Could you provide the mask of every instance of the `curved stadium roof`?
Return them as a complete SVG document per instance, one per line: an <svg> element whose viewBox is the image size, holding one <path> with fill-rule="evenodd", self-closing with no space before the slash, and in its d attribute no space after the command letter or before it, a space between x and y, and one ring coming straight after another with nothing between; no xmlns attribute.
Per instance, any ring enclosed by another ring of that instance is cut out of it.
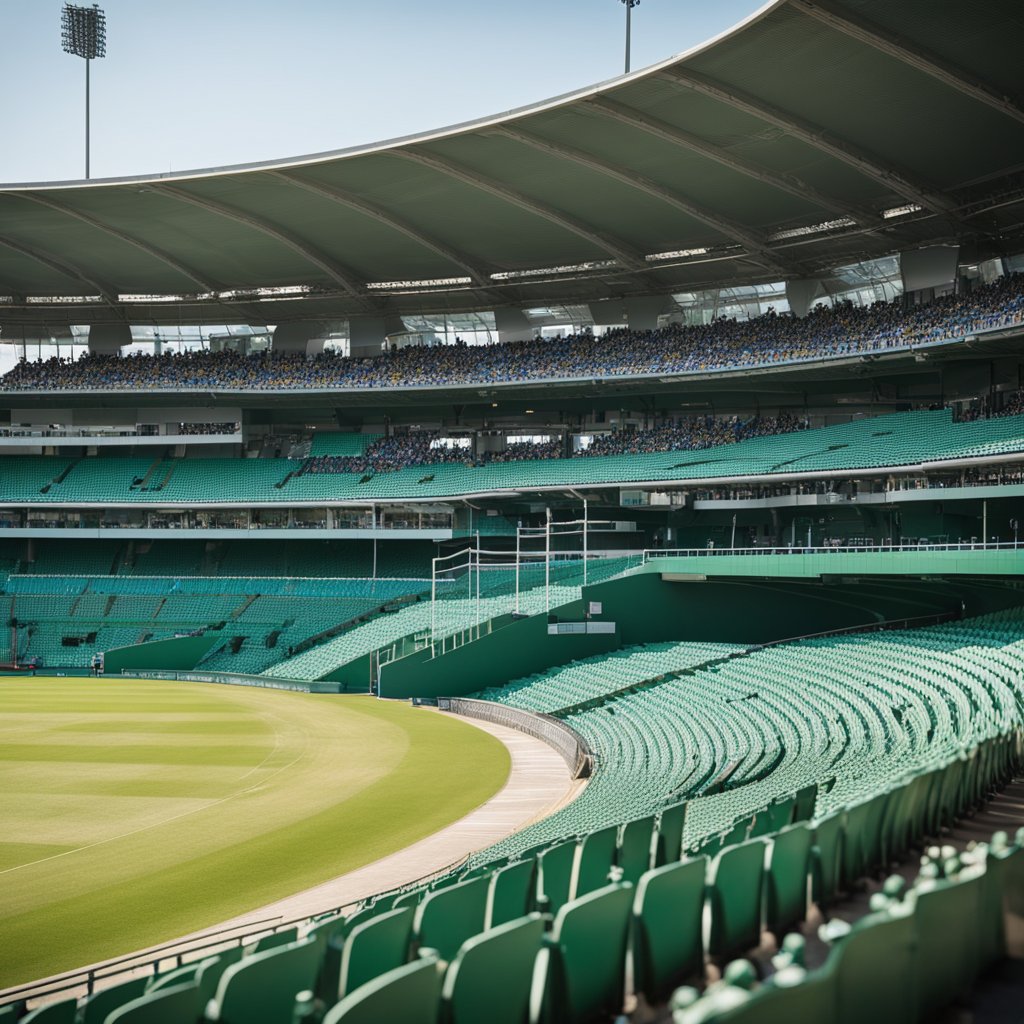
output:
<svg viewBox="0 0 1024 1024"><path fill-rule="evenodd" d="M120 179L0 186L0 297L0 322L98 323L106 320L280 323L292 319L467 310L630 297L827 274L835 266L927 244L958 241L969 260L1020 251L1024 229L1024 68L1018 49L1024 34L1024 6L1017 0L776 0L708 45L624 77L488 119L373 145L262 164ZM82 296L82 301L39 302L41 296Z"/></svg>

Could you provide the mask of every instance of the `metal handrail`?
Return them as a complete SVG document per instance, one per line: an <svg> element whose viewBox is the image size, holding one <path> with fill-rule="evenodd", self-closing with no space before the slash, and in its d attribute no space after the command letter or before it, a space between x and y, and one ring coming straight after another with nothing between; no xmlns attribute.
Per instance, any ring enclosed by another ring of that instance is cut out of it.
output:
<svg viewBox="0 0 1024 1024"><path fill-rule="evenodd" d="M754 547L714 547L657 549L649 548L642 550L642 563L646 564L655 559L685 557L708 557L750 555L762 556L781 555L815 555L889 553L899 554L941 551L1004 550L1024 550L1018 542L1013 541L990 543L968 541L953 543L931 544L901 543L846 546L781 545Z"/></svg>

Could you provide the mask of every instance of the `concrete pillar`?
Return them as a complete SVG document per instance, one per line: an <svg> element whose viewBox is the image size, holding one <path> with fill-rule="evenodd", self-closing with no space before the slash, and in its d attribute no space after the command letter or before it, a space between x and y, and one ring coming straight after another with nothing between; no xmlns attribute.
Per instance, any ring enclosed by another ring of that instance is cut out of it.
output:
<svg viewBox="0 0 1024 1024"><path fill-rule="evenodd" d="M368 317L350 318L349 324L350 353L354 357L380 356L387 335L405 332L406 328L400 316L392 315L383 317Z"/></svg>
<svg viewBox="0 0 1024 1024"><path fill-rule="evenodd" d="M130 325L122 323L104 324L90 325L88 333L88 350L90 354L119 354L121 349L130 345L132 341Z"/></svg>
<svg viewBox="0 0 1024 1024"><path fill-rule="evenodd" d="M626 324L628 318L623 300L606 300L604 301L590 303L588 308L595 327L618 326Z"/></svg>
<svg viewBox="0 0 1024 1024"><path fill-rule="evenodd" d="M496 328L498 333L499 341L503 343L532 340L539 333L531 324L525 313L521 309L513 308L501 308L494 311Z"/></svg>
<svg viewBox="0 0 1024 1024"><path fill-rule="evenodd" d="M786 280L786 295L791 309L794 315L801 318L806 316L815 301L826 294L821 281L817 279Z"/></svg>
<svg viewBox="0 0 1024 1024"><path fill-rule="evenodd" d="M303 353L310 356L323 352L326 336L336 329L337 325L324 321L299 321L278 325L273 332L272 347L274 351L288 353Z"/></svg>
<svg viewBox="0 0 1024 1024"><path fill-rule="evenodd" d="M659 317L671 310L672 306L671 296L663 295L626 299L624 303L626 315L626 321L630 330L653 330L657 328Z"/></svg>
<svg viewBox="0 0 1024 1024"><path fill-rule="evenodd" d="M959 246L938 245L914 250L900 252L900 268L904 291L909 293L928 289L948 287L955 281L958 267Z"/></svg>

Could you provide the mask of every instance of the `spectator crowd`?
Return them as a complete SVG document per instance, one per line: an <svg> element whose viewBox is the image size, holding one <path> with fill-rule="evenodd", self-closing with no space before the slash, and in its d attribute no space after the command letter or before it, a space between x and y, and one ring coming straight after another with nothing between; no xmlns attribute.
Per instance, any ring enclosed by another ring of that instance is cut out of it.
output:
<svg viewBox="0 0 1024 1024"><path fill-rule="evenodd" d="M246 356L231 351L127 356L89 354L76 361L58 358L21 362L0 379L0 388L8 390L163 389L290 390L510 383L565 378L601 379L632 375L693 373L858 355L943 341L979 330L1024 323L1024 275L1014 274L968 292L907 308L902 300L862 307L845 302L812 310L804 319L773 312L748 320L720 318L707 325L672 325L649 331L617 329L596 337L588 330L566 337L480 346L409 347L370 358L350 358L327 353L312 357L291 353L270 353Z"/></svg>
<svg viewBox="0 0 1024 1024"><path fill-rule="evenodd" d="M449 445L436 431L411 431L406 433L380 438L368 445L363 454L352 456L323 455L306 458L301 473L355 473L370 474L393 471L414 466L425 466L455 463L466 465L482 465L488 463L557 458L563 453L561 443L557 438L544 443L522 442L511 443L503 450L475 454L471 443L465 446Z"/></svg>
<svg viewBox="0 0 1024 1024"><path fill-rule="evenodd" d="M449 463L477 466L498 462L559 459L565 456L562 439L557 437L544 441L517 441L508 443L504 449L474 454L472 446L448 446L436 431L415 431L378 439L368 445L363 454L352 456L325 455L308 457L299 473L352 473L371 474ZM788 413L773 417L756 416L751 418L706 416L675 419L647 430L628 430L596 435L590 445L573 453L574 457L652 453L703 449L772 434L787 433L806 428L807 422Z"/></svg>
<svg viewBox="0 0 1024 1024"><path fill-rule="evenodd" d="M721 418L710 416L682 418L668 421L652 429L636 431L623 431L596 436L588 447L575 453L579 456L597 456L652 453L685 450L697 450L734 443L756 437L792 432L807 427L807 422L789 414L781 414L776 417L753 417L746 420L736 416Z"/></svg>

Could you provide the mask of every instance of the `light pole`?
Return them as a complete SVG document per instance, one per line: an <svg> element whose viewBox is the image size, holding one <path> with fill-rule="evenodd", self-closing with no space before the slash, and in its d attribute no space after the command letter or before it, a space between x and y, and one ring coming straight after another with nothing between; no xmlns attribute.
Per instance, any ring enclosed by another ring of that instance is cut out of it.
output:
<svg viewBox="0 0 1024 1024"><path fill-rule="evenodd" d="M84 58L86 63L85 179L90 178L90 61L104 57L106 52L106 29L104 12L95 4L89 7L65 3L62 12L62 47L65 52Z"/></svg>
<svg viewBox="0 0 1024 1024"><path fill-rule="evenodd" d="M626 11L625 52L625 74L629 74L630 68L631 30L631 10L635 7L639 5L640 0L619 0L625 5Z"/></svg>

